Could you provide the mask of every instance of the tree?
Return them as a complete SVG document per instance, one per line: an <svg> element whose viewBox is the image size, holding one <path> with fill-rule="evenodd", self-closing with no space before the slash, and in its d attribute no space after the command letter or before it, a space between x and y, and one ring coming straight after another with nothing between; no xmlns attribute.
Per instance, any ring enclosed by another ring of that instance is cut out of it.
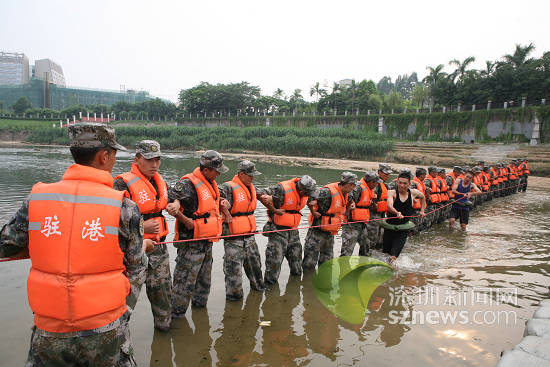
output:
<svg viewBox="0 0 550 367"><path fill-rule="evenodd" d="M16 101L11 107L16 114L22 114L28 109L32 108L32 106L30 102L26 97L23 96L16 100Z"/></svg>
<svg viewBox="0 0 550 367"><path fill-rule="evenodd" d="M483 77L487 77L491 76L494 70L497 63L488 60L484 63L486 63L486 68L483 70L481 70L480 75Z"/></svg>
<svg viewBox="0 0 550 367"><path fill-rule="evenodd" d="M377 89L380 94L384 95L388 94L392 91L394 90L394 85L392 82L391 77L387 76L385 76L378 82L377 87Z"/></svg>
<svg viewBox="0 0 550 367"><path fill-rule="evenodd" d="M389 111L390 110L398 110L402 108L403 106L403 101L402 97L400 93L396 91L392 91L387 95L384 96L384 100L383 100L385 108Z"/></svg>
<svg viewBox="0 0 550 367"><path fill-rule="evenodd" d="M310 96L316 95L316 102L318 103L320 97L326 95L326 90L320 87L320 83L318 82L317 81L315 85L311 87L310 92Z"/></svg>
<svg viewBox="0 0 550 367"><path fill-rule="evenodd" d="M273 93L273 97L277 99L285 99L284 96L284 91L282 89L278 88L277 88L275 92Z"/></svg>
<svg viewBox="0 0 550 367"><path fill-rule="evenodd" d="M414 88L411 94L411 98L413 102L417 107L422 108L423 108L426 103L427 105L430 95L430 93L429 88L422 84L417 84Z"/></svg>
<svg viewBox="0 0 550 367"><path fill-rule="evenodd" d="M528 44L530 45L524 46L519 45L521 44L516 44L515 50L513 54L507 54L503 56L504 61L512 66L516 69L534 60L532 58L528 58L529 54L534 51L535 47L533 43Z"/></svg>
<svg viewBox="0 0 550 367"><path fill-rule="evenodd" d="M373 95L369 96L368 101L369 109L371 109L377 111L381 110L383 106L383 101L380 95L376 94L371 94Z"/></svg>
<svg viewBox="0 0 550 367"><path fill-rule="evenodd" d="M301 94L301 89L295 89L293 94L292 95L289 99L289 104L290 108L294 110L305 103L305 102Z"/></svg>
<svg viewBox="0 0 550 367"><path fill-rule="evenodd" d="M467 67L473 62L475 61L475 57L471 56L466 58L461 62L461 61L457 59L454 59L449 62L449 65L454 65L457 67L455 71L449 75L449 76L454 83L456 77L458 76L458 80L459 82L463 82L464 77L467 71Z"/></svg>
<svg viewBox="0 0 550 367"><path fill-rule="evenodd" d="M446 76L447 74L441 70L445 67L444 66L443 64L440 64L434 68L429 66L428 65L427 69L429 73L423 80L423 82L429 85L433 85Z"/></svg>

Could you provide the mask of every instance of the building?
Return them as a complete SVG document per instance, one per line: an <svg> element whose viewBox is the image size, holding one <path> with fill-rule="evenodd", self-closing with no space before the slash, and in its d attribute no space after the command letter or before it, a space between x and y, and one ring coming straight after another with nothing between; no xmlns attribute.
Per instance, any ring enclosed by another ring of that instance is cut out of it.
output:
<svg viewBox="0 0 550 367"><path fill-rule="evenodd" d="M22 53L9 53L0 51L0 85L23 85L29 83L29 59Z"/></svg>
<svg viewBox="0 0 550 367"><path fill-rule="evenodd" d="M49 82L59 86L65 86L65 80L63 72L62 67L53 61L49 59L43 59L39 60L36 60L33 69L33 77L43 80L49 81Z"/></svg>

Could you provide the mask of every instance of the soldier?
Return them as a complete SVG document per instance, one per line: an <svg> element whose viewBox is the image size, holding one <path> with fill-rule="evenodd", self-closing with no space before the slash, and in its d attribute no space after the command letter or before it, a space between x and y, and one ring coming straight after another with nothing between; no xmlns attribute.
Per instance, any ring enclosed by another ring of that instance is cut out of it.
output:
<svg viewBox="0 0 550 367"><path fill-rule="evenodd" d="M160 144L153 140L142 140L136 144L136 151L131 170L115 177L114 188L121 191L127 191L134 202L138 205L144 221L144 237L160 242L164 241L169 232L167 227L166 220L162 213L162 209L168 208L175 214L179 208L177 203L168 204L168 192L166 182L158 172L161 160ZM162 331L166 331L170 328L171 318L171 304L172 286L168 250L166 244L156 246L154 251L148 254L148 263L146 285L146 292L151 305L155 328Z"/></svg>
<svg viewBox="0 0 550 367"><path fill-rule="evenodd" d="M427 211L429 213L426 217L426 221L429 228L433 224L437 222L439 215L439 210L441 200L439 192L439 187L436 180L438 168L431 166L428 169L428 174L425 179L424 183L426 192L427 206L428 204Z"/></svg>
<svg viewBox="0 0 550 367"><path fill-rule="evenodd" d="M439 219L438 223L441 223L447 219L449 215L450 211L450 205L448 205L450 199L449 195L449 191L451 191L451 187L448 187L446 178L446 172L445 168L439 168L438 171L438 178L437 176L438 185L440 188L440 195L441 203L440 201L441 206Z"/></svg>
<svg viewBox="0 0 550 367"><path fill-rule="evenodd" d="M304 247L304 255L302 267L304 271L315 269L316 265L320 265L324 262L333 258L334 237L339 230L346 216L350 209L355 207L355 203L348 201L348 194L356 187L357 177L354 173L348 172L343 172L341 176L340 182L330 183L319 190L319 194L317 200L317 204L313 207L309 217L309 222L311 226L320 226L322 227L309 228L306 237Z"/></svg>
<svg viewBox="0 0 550 367"><path fill-rule="evenodd" d="M520 186L518 190L518 191L525 192L527 187L528 179L528 177L530 173L527 158L522 158L524 159L520 159L519 171L520 173Z"/></svg>
<svg viewBox="0 0 550 367"><path fill-rule="evenodd" d="M184 316L191 301L193 307L205 307L207 303L211 284L212 256L212 243L217 241L222 232L222 214L229 204L225 199L221 200L218 187L215 180L220 174L227 172L228 168L223 163L223 156L216 151L210 150L202 154L199 166L191 173L180 178L174 186L169 189L169 202L179 201L180 208L176 215L176 229L175 240L192 240L173 244L177 249L176 265L174 270L172 304L172 318L180 318Z"/></svg>
<svg viewBox="0 0 550 367"><path fill-rule="evenodd" d="M393 171L389 164L381 163L383 164L379 164L378 175L380 180L374 191L377 206L376 210L370 213L371 220L367 224L367 225L371 247L380 248L382 244L383 228L381 228L379 222L380 218L386 217L387 209L387 194L388 188L385 182L388 180L389 176Z"/></svg>
<svg viewBox="0 0 550 367"><path fill-rule="evenodd" d="M350 209L348 216L348 224L342 228L342 237L341 256L351 256L354 250L355 244L359 242L359 256L369 256L370 252L371 244L368 234L367 225L370 218L370 213L376 210L376 198L373 189L378 185L379 179L378 174L373 171L367 171L364 177L360 180L358 185L349 193L349 201L354 203L356 207Z"/></svg>
<svg viewBox="0 0 550 367"><path fill-rule="evenodd" d="M231 181L225 182L220 188L220 196L228 201L230 214L224 224L224 232L234 236L224 239L224 259L223 266L225 277L226 299L235 301L243 298L242 281L242 270L243 266L252 289L259 291L263 290L264 286L260 255L254 234L256 230L256 221L254 215L258 194L253 184L254 177L261 174L252 162L245 160L239 163L237 170L238 172Z"/></svg>
<svg viewBox="0 0 550 367"><path fill-rule="evenodd" d="M473 178L473 182L478 188L481 192L480 195L476 195L476 196L472 198L474 203L474 207L476 207L482 204L483 202L482 198L483 192L483 184L481 172L481 168L478 166L474 166L472 169L473 174L474 174Z"/></svg>
<svg viewBox="0 0 550 367"><path fill-rule="evenodd" d="M81 123L69 126L70 151L76 163L68 168L60 182L49 184L38 183L16 213L0 231L0 257L10 257L28 249L32 265L27 284L29 303L34 315L34 324L27 366L61 365L128 366L135 365L129 337L128 321L146 276L147 260L143 249L153 250L153 241L143 239L143 222L137 205L119 191L114 190L111 172L116 160L116 151L126 149L115 141L114 130L107 125L95 123Z"/></svg>
<svg viewBox="0 0 550 367"><path fill-rule="evenodd" d="M302 275L302 247L297 229L301 218L301 211L307 203L310 208L315 205L318 192L315 180L307 175L280 182L275 186L260 190L261 197L259 199L268 210L268 221L264 227L263 231L280 230L284 231L266 234L268 241L266 251L264 283L270 285L277 283L283 260L285 256L289 264L291 275Z"/></svg>
<svg viewBox="0 0 550 367"><path fill-rule="evenodd" d="M513 194L517 193L519 184L518 168L518 164L517 160L513 159L510 163L508 167L510 172L510 192Z"/></svg>
<svg viewBox="0 0 550 367"><path fill-rule="evenodd" d="M420 215L421 203L419 199L413 201L414 216L411 220L416 226L411 230L413 234L416 234L429 227L426 224L426 217ZM410 189L415 189L421 192L426 197L426 189L424 183L427 173L426 169L422 167L417 167L414 177L410 184Z"/></svg>

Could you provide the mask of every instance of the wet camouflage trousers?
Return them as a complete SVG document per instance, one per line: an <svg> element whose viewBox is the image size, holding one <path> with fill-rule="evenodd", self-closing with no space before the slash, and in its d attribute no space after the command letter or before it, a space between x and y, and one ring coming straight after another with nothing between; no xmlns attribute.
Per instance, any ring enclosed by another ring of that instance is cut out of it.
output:
<svg viewBox="0 0 550 367"><path fill-rule="evenodd" d="M244 268L245 273L249 280L251 289L260 291L264 289L264 284L262 270L261 260L257 244L254 236L250 236L243 238L230 238L224 240L224 255L223 268L225 276L225 280L226 298L232 300L238 300L243 297L242 280L242 269Z"/></svg>
<svg viewBox="0 0 550 367"><path fill-rule="evenodd" d="M212 257L212 243L205 241L186 242L184 246L179 246L177 251L176 264L174 271L172 293L172 317L183 317L191 301L193 306L198 307L205 307L207 303L211 285Z"/></svg>
<svg viewBox="0 0 550 367"><path fill-rule="evenodd" d="M437 203L433 204L429 204L425 210L426 215L423 222L424 224L423 228L427 229L431 228L432 225L436 223L439 217L439 212L437 209L441 206Z"/></svg>
<svg viewBox="0 0 550 367"><path fill-rule="evenodd" d="M157 245L154 251L148 255L149 262L148 264L146 282L146 290L147 296L151 304L151 308L154 319L154 324L156 328L164 331L170 329L172 310L171 306L172 292L172 283L169 262L169 257L166 245Z"/></svg>
<svg viewBox="0 0 550 367"><path fill-rule="evenodd" d="M369 256L370 250L370 240L369 240L367 223L352 223L342 226L342 241L341 252L340 256L352 256L356 243L359 243L359 256Z"/></svg>
<svg viewBox="0 0 550 367"><path fill-rule="evenodd" d="M310 228L307 233L304 246L304 256L302 266L303 270L310 270L315 269L316 265L320 265L324 262L333 258L334 236L328 232L322 230L318 228Z"/></svg>
<svg viewBox="0 0 550 367"><path fill-rule="evenodd" d="M285 257L289 264L291 275L302 275L302 248L299 236L298 230L291 230L289 231L270 233L268 239L266 250L266 257L265 261L266 265L264 280L265 285L277 283L280 273L283 260Z"/></svg>
<svg viewBox="0 0 550 367"><path fill-rule="evenodd" d="M378 218L382 218L383 213L375 212L371 212L369 222L367 222L367 230L369 242L371 248L377 248L382 249L383 228L380 226Z"/></svg>
<svg viewBox="0 0 550 367"><path fill-rule="evenodd" d="M527 188L528 182L528 175L522 175L520 179L520 187L518 188L518 192L525 192Z"/></svg>
<svg viewBox="0 0 550 367"><path fill-rule="evenodd" d="M127 367L131 367L136 366L130 341L130 334L127 320L117 327L106 332L92 334L88 336L72 337L62 337L60 338L41 335L34 326L33 330L26 367L45 367L49 366L64 367L110 367L114 366Z"/></svg>

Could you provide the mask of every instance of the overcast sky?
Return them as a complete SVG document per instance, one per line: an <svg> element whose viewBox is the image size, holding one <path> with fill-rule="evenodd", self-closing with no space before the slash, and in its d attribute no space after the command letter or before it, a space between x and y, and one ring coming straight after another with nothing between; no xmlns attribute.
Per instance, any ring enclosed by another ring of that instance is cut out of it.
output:
<svg viewBox="0 0 550 367"><path fill-rule="evenodd" d="M346 78L378 80L386 74L395 79L397 75L416 71L421 79L426 73L426 66L435 66L455 58L476 57L475 68L483 68L486 60L496 60L513 51L516 44L536 44L535 57L550 49L550 1L493 1L487 0L465 1L321 1L287 0L271 1L188 1L150 1L122 0L64 1L0 0L0 51L25 53L31 61L42 58L51 58L63 67L67 85L118 90L122 84L128 89L148 90L151 94L177 102L178 91L195 86L200 82L223 83L246 81L262 88L262 93L271 95L277 87L289 94L298 87L309 101L309 89L317 81L330 83Z"/></svg>

